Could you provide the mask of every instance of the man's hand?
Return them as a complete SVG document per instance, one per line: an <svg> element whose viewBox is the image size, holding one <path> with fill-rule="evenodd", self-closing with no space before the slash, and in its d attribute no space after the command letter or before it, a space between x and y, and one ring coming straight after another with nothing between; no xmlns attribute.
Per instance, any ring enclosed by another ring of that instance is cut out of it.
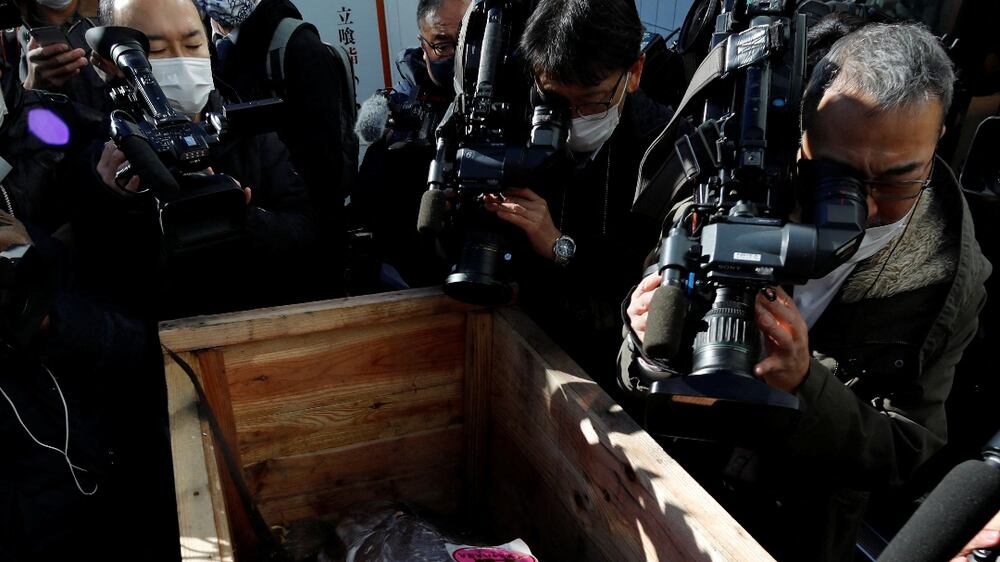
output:
<svg viewBox="0 0 1000 562"><path fill-rule="evenodd" d="M533 249L541 256L551 260L555 259L553 248L554 244L561 234L554 224L550 215L547 203L544 199L529 189L510 189L505 191L503 198L487 194L485 208L490 211L495 212L499 218L520 228L525 232Z"/></svg>
<svg viewBox="0 0 1000 562"><path fill-rule="evenodd" d="M41 47L33 37L27 45L28 50L27 57L28 74L22 86L26 89L51 89L61 87L70 79L80 73L81 69L89 64L84 49L72 49L67 43L59 43Z"/></svg>
<svg viewBox="0 0 1000 562"><path fill-rule="evenodd" d="M100 159L97 166L97 170L98 174L104 183L113 190L120 193L134 193L138 191L141 181L138 175L133 176L127 183L119 183L116 179L116 175L118 171L124 168L129 164L124 154L113 141L108 141L105 145Z"/></svg>
<svg viewBox="0 0 1000 562"><path fill-rule="evenodd" d="M13 246L26 245L32 245L33 242L28 234L24 225L8 213L0 210L0 251L5 251Z"/></svg>
<svg viewBox="0 0 1000 562"><path fill-rule="evenodd" d="M107 141L97 166L98 174L106 185L116 192L133 194L137 192L141 184L141 178L136 174L126 182L120 182L115 179L118 171L129 165L125 156L113 141ZM246 205L250 204L252 197L252 190L248 187L244 187L236 180L237 185L244 191ZM215 175L214 170L210 166L201 173L207 175Z"/></svg>
<svg viewBox="0 0 1000 562"><path fill-rule="evenodd" d="M998 513L963 549L951 562L966 562L968 556L973 550L995 548L1000 547L1000 513Z"/></svg>
<svg viewBox="0 0 1000 562"><path fill-rule="evenodd" d="M251 202L252 198L252 191L250 187L243 187L241 183L234 178L233 179L239 187L243 189L245 196L245 203L249 206ZM215 173L212 167L207 167L202 173L206 175L212 176L216 174Z"/></svg>
<svg viewBox="0 0 1000 562"><path fill-rule="evenodd" d="M647 327L649 307L655 290L661 285L661 276L658 272L644 278L633 292L627 310L630 325L640 342L643 342Z"/></svg>
<svg viewBox="0 0 1000 562"><path fill-rule="evenodd" d="M756 305L756 324L764 336L768 356L754 367L754 374L770 385L790 393L794 392L802 382L807 374L810 366L810 355L808 341L808 327L793 301L783 289L777 288L774 293L776 297L773 302L763 295L758 295Z"/></svg>

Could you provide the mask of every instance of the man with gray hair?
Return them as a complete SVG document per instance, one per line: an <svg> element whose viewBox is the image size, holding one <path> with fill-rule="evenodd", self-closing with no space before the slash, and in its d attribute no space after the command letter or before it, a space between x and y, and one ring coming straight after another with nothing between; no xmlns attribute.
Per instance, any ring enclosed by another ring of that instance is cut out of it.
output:
<svg viewBox="0 0 1000 562"><path fill-rule="evenodd" d="M838 40L816 66L803 97L800 158L833 161L853 169L867 189L868 223L862 246L848 262L829 275L796 288L793 297L778 287L774 302L758 297L755 322L765 337L766 356L753 370L759 380L797 396L803 416L789 435L776 436L769 450L721 454L717 466L701 462L699 480L779 559L812 560L851 560L855 538L870 492L902 483L947 442L945 402L952 386L955 366L977 331L977 317L987 298L983 284L992 269L976 243L970 214L955 176L934 153L952 97L954 74L946 53L929 31L917 25L868 25ZM651 275L633 292L627 313L631 329L622 351L623 383L639 384L654 366L639 360L651 296L660 279Z"/></svg>

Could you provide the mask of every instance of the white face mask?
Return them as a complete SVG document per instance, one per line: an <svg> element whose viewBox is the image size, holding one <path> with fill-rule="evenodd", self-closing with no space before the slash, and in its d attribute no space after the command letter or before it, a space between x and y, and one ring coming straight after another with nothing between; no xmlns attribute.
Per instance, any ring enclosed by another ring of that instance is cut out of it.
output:
<svg viewBox="0 0 1000 562"><path fill-rule="evenodd" d="M568 144L569 148L575 153L590 153L599 149L610 139L620 122L624 106L625 93L623 93L619 103L610 109L608 115L599 120L588 120L582 116L572 120ZM626 73L623 89L628 87L630 73Z"/></svg>
<svg viewBox="0 0 1000 562"><path fill-rule="evenodd" d="M905 229L906 225L916 206L915 204L901 220L891 224L867 228L865 232L866 233L857 253L848 261L856 264L878 252L894 239Z"/></svg>
<svg viewBox="0 0 1000 562"><path fill-rule="evenodd" d="M174 109L190 117L198 115L204 108L208 101L210 93L215 89L210 58L180 57L178 58L156 59L150 59L153 74Z"/></svg>
<svg viewBox="0 0 1000 562"><path fill-rule="evenodd" d="M906 216L893 224L867 228L863 239L856 253L845 263L823 278L811 280L805 285L796 289L794 296L794 300L810 330L836 295L847 278L854 270L858 263L875 255L898 237L905 229L916 207L915 203Z"/></svg>
<svg viewBox="0 0 1000 562"><path fill-rule="evenodd" d="M36 0L39 5L52 9L57 10L61 10L67 8L74 0Z"/></svg>

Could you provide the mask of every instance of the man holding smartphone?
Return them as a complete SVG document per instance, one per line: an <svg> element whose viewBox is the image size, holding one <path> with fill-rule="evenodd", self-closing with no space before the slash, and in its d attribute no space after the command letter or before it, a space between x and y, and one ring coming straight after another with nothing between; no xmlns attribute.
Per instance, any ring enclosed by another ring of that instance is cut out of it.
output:
<svg viewBox="0 0 1000 562"><path fill-rule="evenodd" d="M66 95L73 101L101 110L107 109L108 101L104 89L104 82L89 64L89 49L85 40L85 32L96 24L78 13L79 0L28 0L22 3L25 14L25 25L21 29L18 37L21 49L20 77L25 89L48 90Z"/></svg>

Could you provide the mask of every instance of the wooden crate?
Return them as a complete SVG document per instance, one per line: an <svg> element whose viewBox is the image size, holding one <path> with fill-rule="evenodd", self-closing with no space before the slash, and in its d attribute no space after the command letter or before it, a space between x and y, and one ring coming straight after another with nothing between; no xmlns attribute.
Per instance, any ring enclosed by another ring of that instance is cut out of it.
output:
<svg viewBox="0 0 1000 562"><path fill-rule="evenodd" d="M461 305L434 288L166 323L161 326L161 342L185 358L197 371L264 517L272 525L333 512L356 502L373 499L410 500L443 512L473 514L506 539L523 538L542 561L771 560L764 550L672 459L522 313L512 308L487 310ZM182 555L185 561L248 559L252 537L206 422L199 417L192 383L169 357L166 366Z"/></svg>

